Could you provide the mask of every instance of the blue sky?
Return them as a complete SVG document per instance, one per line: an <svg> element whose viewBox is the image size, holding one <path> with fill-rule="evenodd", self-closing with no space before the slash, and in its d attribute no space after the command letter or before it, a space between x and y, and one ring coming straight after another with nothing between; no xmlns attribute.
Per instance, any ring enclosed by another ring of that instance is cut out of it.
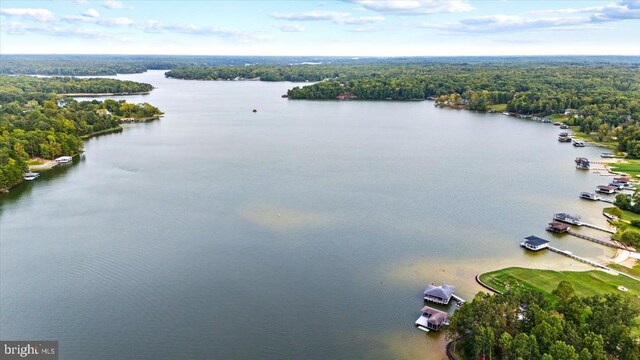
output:
<svg viewBox="0 0 640 360"><path fill-rule="evenodd" d="M85 0L16 1L0 0L0 53L159 54L214 55L401 56L601 54L640 55L640 0L585 1L459 0L355 0L333 1L149 1Z"/></svg>

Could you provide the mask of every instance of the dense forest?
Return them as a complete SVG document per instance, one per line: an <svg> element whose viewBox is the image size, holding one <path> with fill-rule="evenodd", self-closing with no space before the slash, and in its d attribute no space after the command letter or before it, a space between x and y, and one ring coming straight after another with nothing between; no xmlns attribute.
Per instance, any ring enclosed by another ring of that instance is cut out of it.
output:
<svg viewBox="0 0 640 360"><path fill-rule="evenodd" d="M102 131L118 128L123 119L144 119L157 117L162 114L158 109L148 104L130 104L123 100L87 101L78 101L60 95L77 92L86 93L150 91L151 85L107 79L38 78L27 76L14 76L0 75L0 190L5 190L21 182L23 173L27 170L26 161L31 158L53 159L58 156L76 154L82 150L83 137Z"/></svg>
<svg viewBox="0 0 640 360"><path fill-rule="evenodd" d="M204 67L200 66L178 67L166 73L168 77L208 80L257 79L264 81L311 81L317 83L290 89L287 94L290 99L332 99L343 98L367 100L414 100L435 99L438 105L463 108L480 111L499 109L523 115L547 116L552 115L588 134L592 134L596 141L618 141L618 151L627 152L631 158L640 158L640 63L605 63L516 61L495 63L427 63L343 65L302 65L290 66L268 65Z"/></svg>
<svg viewBox="0 0 640 360"><path fill-rule="evenodd" d="M617 295L596 296L583 298L576 296L572 285L568 282L561 282L550 299L537 292L517 288L505 294L489 295L480 292L473 301L462 306L454 315L447 331L450 338L456 339L456 351L465 359L562 360L606 360L610 359L629 360L640 360L640 347L632 333L633 329L637 327L636 319L640 314L637 298Z"/></svg>

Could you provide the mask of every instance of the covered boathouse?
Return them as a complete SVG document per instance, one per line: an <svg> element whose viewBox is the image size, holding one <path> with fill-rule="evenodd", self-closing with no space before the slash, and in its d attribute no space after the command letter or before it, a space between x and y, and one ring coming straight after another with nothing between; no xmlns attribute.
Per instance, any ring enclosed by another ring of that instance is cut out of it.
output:
<svg viewBox="0 0 640 360"><path fill-rule="evenodd" d="M421 311L422 315L416 320L415 325L420 329L426 331L432 330L433 331L437 331L444 325L448 324L447 320L448 314L445 312L432 308L428 306L424 306Z"/></svg>
<svg viewBox="0 0 640 360"><path fill-rule="evenodd" d="M546 229L548 231L556 233L565 233L569 231L571 227L567 224L562 223L557 221L552 221L554 222L549 223Z"/></svg>
<svg viewBox="0 0 640 360"><path fill-rule="evenodd" d="M424 300L430 301L435 303L447 305L454 293L455 287L448 285L436 286L432 284L428 286L424 292Z"/></svg>
<svg viewBox="0 0 640 360"><path fill-rule="evenodd" d="M543 239L535 236L527 236L522 244L521 242L521 246L529 250L534 251L538 251L543 249L548 248L549 241Z"/></svg>

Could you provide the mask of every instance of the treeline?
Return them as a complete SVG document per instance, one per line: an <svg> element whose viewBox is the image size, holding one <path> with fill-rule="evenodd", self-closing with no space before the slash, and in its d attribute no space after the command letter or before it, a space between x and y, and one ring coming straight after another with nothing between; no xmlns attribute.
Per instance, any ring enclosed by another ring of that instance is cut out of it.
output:
<svg viewBox="0 0 640 360"><path fill-rule="evenodd" d="M640 313L636 298L612 295L585 297L577 297L571 283L561 282L553 293L553 300L546 298L539 292L517 289L504 294L491 295L479 293L473 301L462 306L454 315L448 330L448 336L456 341L455 350L466 359L561 360L606 360L610 359L629 360L640 360L640 348L632 331L638 326L635 322Z"/></svg>
<svg viewBox="0 0 640 360"><path fill-rule="evenodd" d="M31 158L39 158L52 159L59 156L76 154L82 150L84 136L106 130L118 128L124 118L143 119L157 117L162 114L158 109L148 104L130 104L123 100L87 101L79 101L56 94L56 89L69 89L68 82L73 83L72 92L92 93L106 92L104 89L148 89L149 84L113 84L119 80L103 79L84 79L76 81L54 78L36 78L20 76L0 76L0 190L5 190L21 182L23 173L27 170L26 161Z"/></svg>
<svg viewBox="0 0 640 360"><path fill-rule="evenodd" d="M25 99L32 100L44 100L54 94L62 95L66 94L85 93L97 94L102 93L114 93L118 94L129 93L148 92L152 90L153 86L149 84L130 81L125 81L113 79L58 77L47 78L28 76L20 76L0 75L0 102L20 101Z"/></svg>
<svg viewBox="0 0 640 360"><path fill-rule="evenodd" d="M618 150L628 153L629 158L640 158L640 61L621 62L551 61L547 63L538 61L507 60L495 62L457 63L453 59L449 62L388 62L356 64L285 65L219 66L211 67L197 66L179 67L167 72L165 76L186 79L210 80L259 79L263 81L311 81L317 83L291 89L286 93L290 99L332 100L344 95L351 99L374 100L414 100L435 99L437 105L465 108L484 112L496 107L514 113L535 116L554 116L588 134L592 134L596 141L614 141L618 143Z"/></svg>

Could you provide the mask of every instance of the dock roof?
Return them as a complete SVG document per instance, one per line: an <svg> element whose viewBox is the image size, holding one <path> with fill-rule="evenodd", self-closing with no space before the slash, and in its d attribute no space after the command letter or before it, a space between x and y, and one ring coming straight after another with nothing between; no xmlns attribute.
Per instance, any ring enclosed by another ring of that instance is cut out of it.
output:
<svg viewBox="0 0 640 360"><path fill-rule="evenodd" d="M455 291L455 287L448 285L436 286L432 284L428 286L424 292L424 295L427 295L442 299L446 299L449 300Z"/></svg>
<svg viewBox="0 0 640 360"><path fill-rule="evenodd" d="M538 246L543 245L549 243L549 241L543 239L532 235L525 238L525 243L529 244L532 246Z"/></svg>
<svg viewBox="0 0 640 360"><path fill-rule="evenodd" d="M423 314L427 314L429 316L428 321L430 323L436 325L441 325L447 318L448 314L445 312L432 308L428 306L424 306L421 311Z"/></svg>

